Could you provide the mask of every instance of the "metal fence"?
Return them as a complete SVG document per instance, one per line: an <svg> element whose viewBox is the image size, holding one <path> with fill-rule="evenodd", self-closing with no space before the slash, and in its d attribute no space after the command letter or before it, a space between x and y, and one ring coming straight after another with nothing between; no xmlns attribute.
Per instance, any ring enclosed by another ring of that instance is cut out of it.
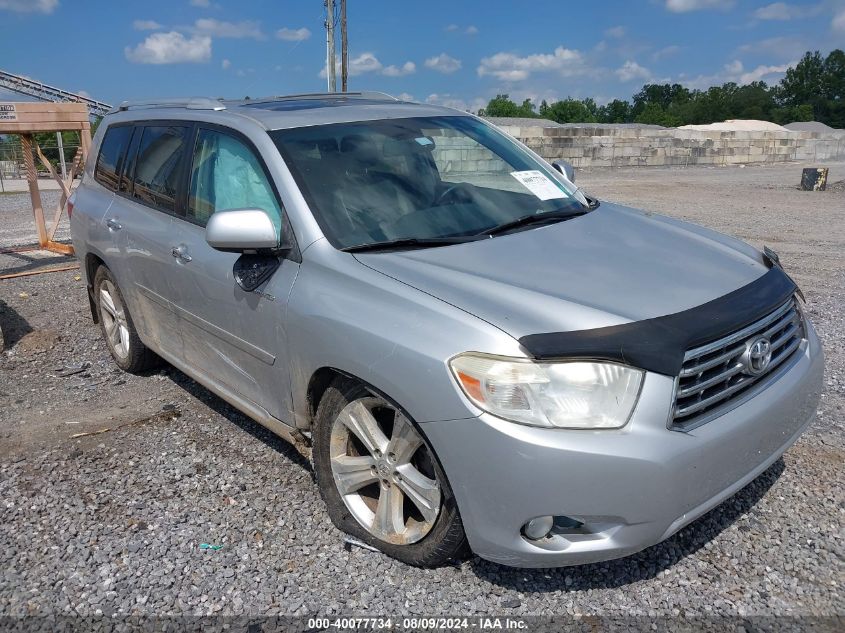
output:
<svg viewBox="0 0 845 633"><path fill-rule="evenodd" d="M24 179L26 174L23 150L18 136L11 135L0 138L0 193L6 191L6 180ZM41 139L39 146L45 156L54 166L59 174L64 175L69 168L80 145L78 138L75 142L64 141L60 150L58 138L52 134L49 139ZM39 161L38 157L34 155L33 159L40 176L49 176L48 172ZM64 172L62 165L62 153L64 157Z"/></svg>

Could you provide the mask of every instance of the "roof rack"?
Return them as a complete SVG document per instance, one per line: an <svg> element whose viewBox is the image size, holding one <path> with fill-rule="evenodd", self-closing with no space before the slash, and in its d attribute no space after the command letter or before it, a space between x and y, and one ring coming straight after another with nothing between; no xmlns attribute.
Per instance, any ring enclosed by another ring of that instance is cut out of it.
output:
<svg viewBox="0 0 845 633"><path fill-rule="evenodd" d="M251 99L245 102L246 104L305 99L332 99L353 98L384 101L399 101L401 100L387 93L376 91L361 91L357 92L331 92L309 93L286 95L280 95Z"/></svg>
<svg viewBox="0 0 845 633"><path fill-rule="evenodd" d="M138 100L124 101L118 106L110 111L110 113L125 111L138 108L183 108L197 110L212 110L217 111L226 109L226 107L221 101L205 97L193 97L189 98L181 98L154 100Z"/></svg>

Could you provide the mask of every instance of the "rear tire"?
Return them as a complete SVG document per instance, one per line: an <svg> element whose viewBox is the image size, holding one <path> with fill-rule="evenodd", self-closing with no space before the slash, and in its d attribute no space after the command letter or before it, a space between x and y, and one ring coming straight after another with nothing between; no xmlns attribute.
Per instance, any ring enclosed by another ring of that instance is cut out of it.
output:
<svg viewBox="0 0 845 633"><path fill-rule="evenodd" d="M160 358L142 343L138 335L122 294L109 269L105 266L100 266L95 273L94 282L94 299L103 335L113 359L120 368L129 373L140 373L160 365Z"/></svg>
<svg viewBox="0 0 845 633"><path fill-rule="evenodd" d="M336 379L324 394L319 404L315 421L313 458L317 483L331 519L337 528L405 563L421 567L437 567L468 553L466 538L454 496L433 451L415 424L391 403L370 391L359 382L344 377Z"/></svg>

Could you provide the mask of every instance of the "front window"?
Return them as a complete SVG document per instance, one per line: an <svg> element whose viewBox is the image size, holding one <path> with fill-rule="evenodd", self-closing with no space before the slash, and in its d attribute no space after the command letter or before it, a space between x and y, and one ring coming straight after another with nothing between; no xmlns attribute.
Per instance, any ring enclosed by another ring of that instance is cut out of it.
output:
<svg viewBox="0 0 845 633"><path fill-rule="evenodd" d="M200 129L194 151L186 215L193 222L205 226L210 216L217 211L239 209L260 209L266 212L279 232L282 213L274 191L266 174L255 153L246 145L234 137L212 129Z"/></svg>
<svg viewBox="0 0 845 633"><path fill-rule="evenodd" d="M475 238L486 231L535 214L580 214L587 210L586 199L551 170L490 125L468 116L395 119L325 125L270 132L329 241L337 248L353 248L357 246L401 240L427 240L443 238Z"/></svg>

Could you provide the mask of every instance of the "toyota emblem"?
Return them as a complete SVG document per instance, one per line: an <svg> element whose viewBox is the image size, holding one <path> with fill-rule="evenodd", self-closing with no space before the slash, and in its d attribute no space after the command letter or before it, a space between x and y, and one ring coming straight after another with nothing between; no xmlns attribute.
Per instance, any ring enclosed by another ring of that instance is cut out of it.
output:
<svg viewBox="0 0 845 633"><path fill-rule="evenodd" d="M741 360L744 372L753 376L756 376L764 373L770 364L772 354L771 343L768 338L761 337L752 340L746 345L746 349L742 356Z"/></svg>

